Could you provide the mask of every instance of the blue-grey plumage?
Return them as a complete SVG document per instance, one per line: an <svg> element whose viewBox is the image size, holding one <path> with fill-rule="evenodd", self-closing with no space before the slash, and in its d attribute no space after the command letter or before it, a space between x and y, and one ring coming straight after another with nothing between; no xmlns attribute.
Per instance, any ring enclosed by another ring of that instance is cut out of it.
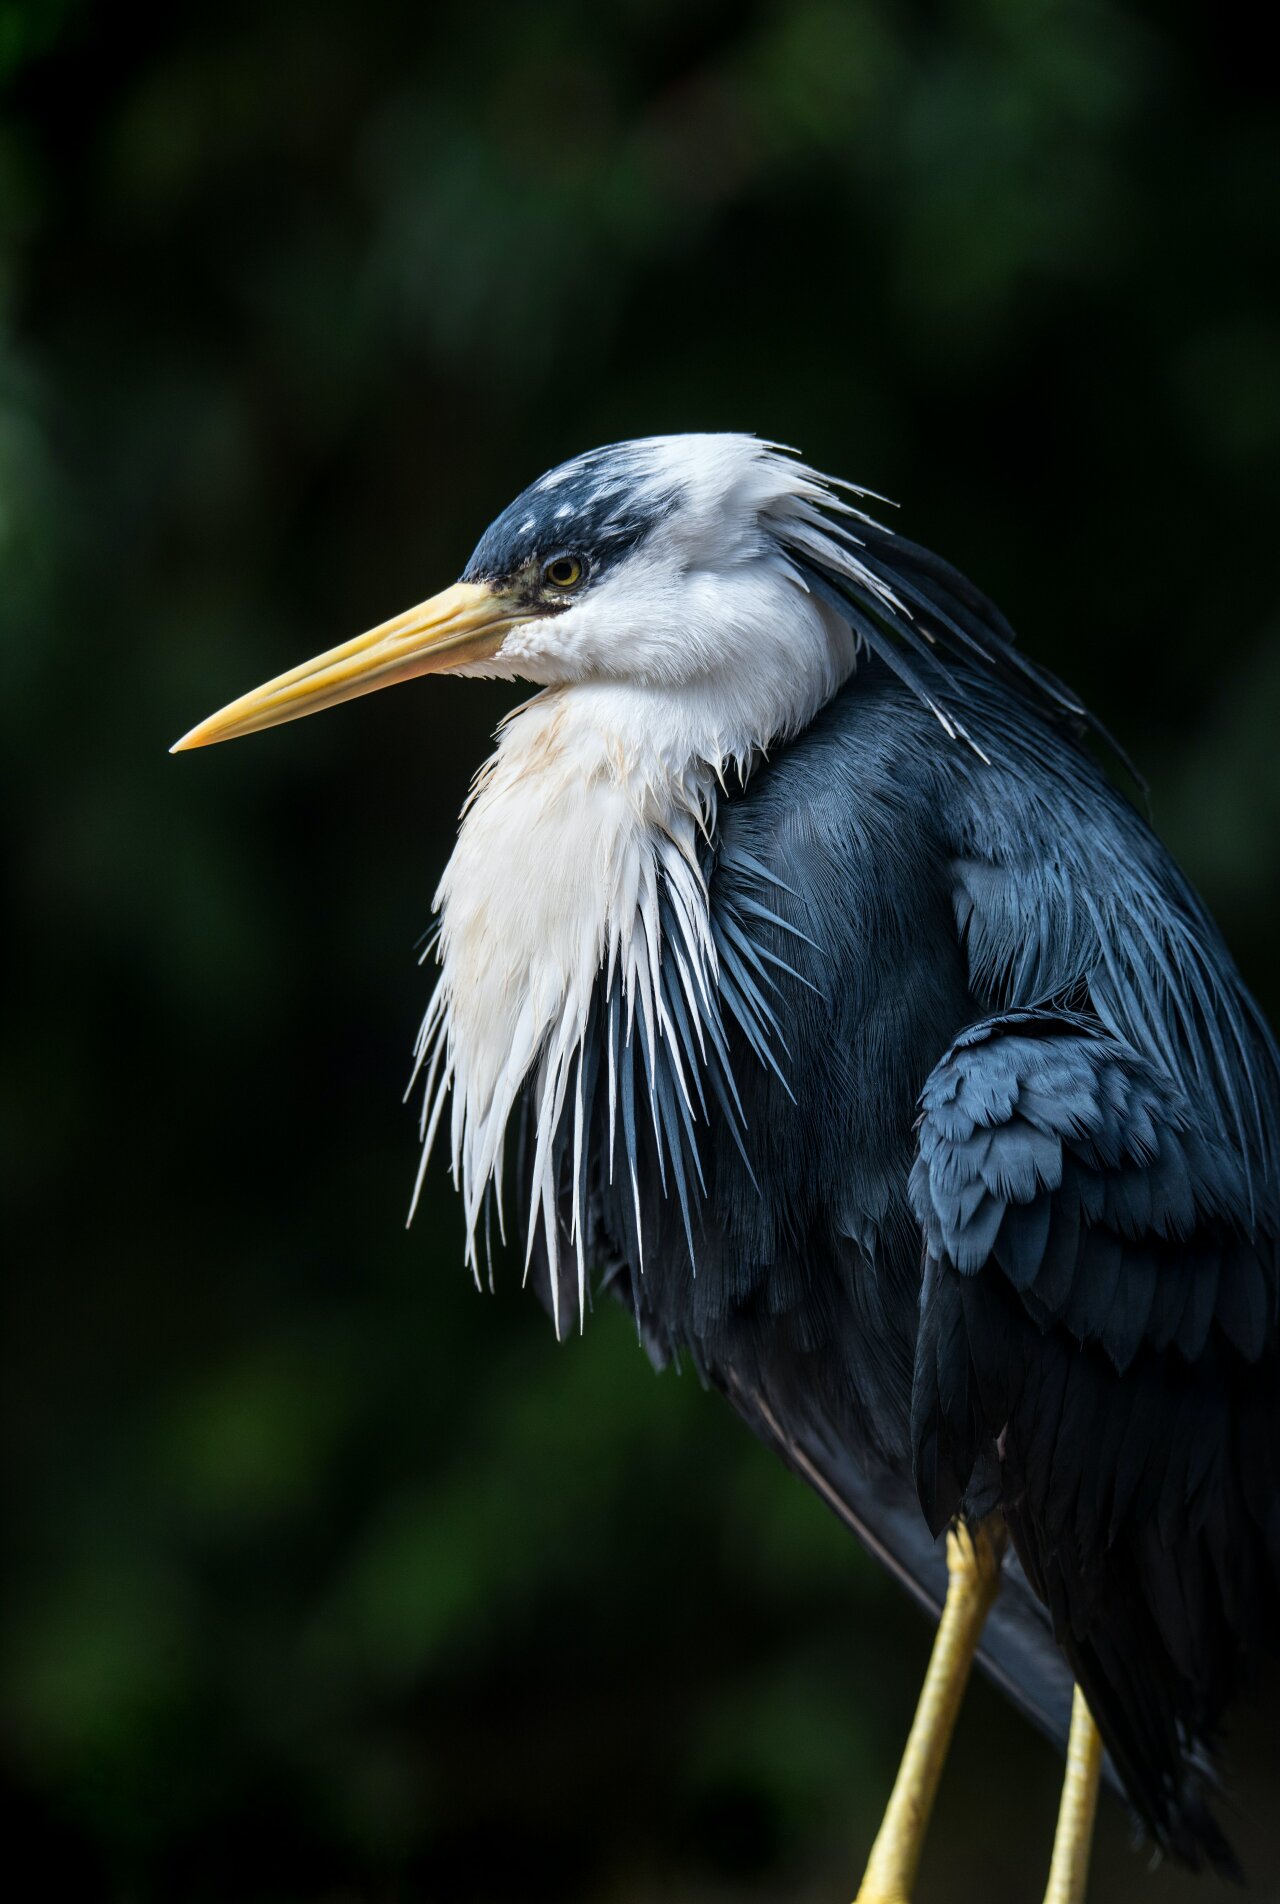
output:
<svg viewBox="0 0 1280 1904"><path fill-rule="evenodd" d="M1280 1616L1279 1066L1274 1045L1211 920L1153 832L1082 747L1066 696L1008 668L991 622L993 667L948 655L927 695L873 658L795 741L721 804L705 867L721 982L702 1051L672 992L680 1046L635 1055L602 983L584 1057L592 1165L574 1192L564 1125L559 1176L563 1276L574 1222L582 1220L604 1284L627 1301L656 1360L685 1353L926 1604L939 1604L946 1580L936 1536L955 1512L1000 1509L1012 1529L1018 1569L986 1632L983 1663L1018 1705L1064 1743L1073 1673L1088 1697L1121 1784L1156 1841L1190 1862L1234 1863L1205 1802L1206 1765L1224 1710ZM611 1139L602 1081L613 1071L623 1082ZM940 702L969 741L939 731Z"/></svg>
<svg viewBox="0 0 1280 1904"><path fill-rule="evenodd" d="M1146 822L1092 758L1102 732L1069 690L1020 653L1001 615L956 570L871 520L864 498L749 437L674 437L596 450L542 477L495 521L455 588L232 704L179 745L244 734L414 674L448 670L532 679L543 690L510 718L475 786L439 892L438 985L420 1037L426 1154L445 1116L474 1268L478 1238L503 1229L503 1183L533 1278L562 1331L599 1287L627 1301L655 1361L686 1354L920 1601L936 1610L947 1584L939 1533L950 1521L1003 1522L1013 1546L981 1655L1010 1698L1061 1743L1077 1681L1103 1734L1114 1776L1155 1841L1192 1864L1234 1865L1205 1797L1222 1717L1280 1624L1280 1059L1211 919Z"/></svg>

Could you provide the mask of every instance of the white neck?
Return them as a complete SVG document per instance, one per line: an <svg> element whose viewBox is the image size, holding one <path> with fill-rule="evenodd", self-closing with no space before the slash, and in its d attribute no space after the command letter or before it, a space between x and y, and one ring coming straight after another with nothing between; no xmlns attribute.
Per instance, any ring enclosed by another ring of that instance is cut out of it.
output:
<svg viewBox="0 0 1280 1904"><path fill-rule="evenodd" d="M762 748L803 726L853 667L849 631L809 599L800 643L777 644L775 666L739 670L734 681L664 686L598 681L548 689L510 715L471 790L457 842L436 894L440 976L416 1045L418 1065L426 1069L423 1169L450 1090L452 1168L465 1202L468 1259L478 1277L476 1235L486 1187L492 1180L500 1195L506 1127L520 1090L535 1072L536 1132L530 1248L540 1219L552 1261L551 1291L558 1303L552 1150L601 969L648 1041L669 1035L658 977L660 889L680 930L679 977L691 1015L700 1023L717 976L698 843L714 827L718 788L749 773ZM582 1166L581 1102L574 1109L575 1170ZM577 1235L580 1316L585 1302L581 1236Z"/></svg>

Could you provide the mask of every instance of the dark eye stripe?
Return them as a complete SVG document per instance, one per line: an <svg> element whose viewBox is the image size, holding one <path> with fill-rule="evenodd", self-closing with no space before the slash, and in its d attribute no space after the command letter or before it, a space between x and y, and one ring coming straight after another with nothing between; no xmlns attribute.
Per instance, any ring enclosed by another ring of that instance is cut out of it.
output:
<svg viewBox="0 0 1280 1904"><path fill-rule="evenodd" d="M647 476L644 465L625 446L590 454L540 480L509 505L483 535L460 578L469 581L501 580L516 576L543 552L571 550L581 556L589 581L625 557L646 534L678 505L682 493L678 486L661 487Z"/></svg>

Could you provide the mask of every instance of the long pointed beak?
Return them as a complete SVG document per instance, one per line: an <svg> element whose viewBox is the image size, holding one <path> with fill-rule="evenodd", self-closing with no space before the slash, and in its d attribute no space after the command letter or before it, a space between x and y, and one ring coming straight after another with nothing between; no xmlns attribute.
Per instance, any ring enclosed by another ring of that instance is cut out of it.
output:
<svg viewBox="0 0 1280 1904"><path fill-rule="evenodd" d="M421 675L444 672L493 657L512 626L530 618L527 607L485 585L458 583L410 610L276 678L235 701L192 729L169 750L174 753L209 745L293 720L377 689Z"/></svg>

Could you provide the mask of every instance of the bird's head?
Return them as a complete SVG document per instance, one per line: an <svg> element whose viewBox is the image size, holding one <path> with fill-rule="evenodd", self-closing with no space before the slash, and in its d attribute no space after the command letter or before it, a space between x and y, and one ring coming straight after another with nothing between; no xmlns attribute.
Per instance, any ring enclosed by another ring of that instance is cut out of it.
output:
<svg viewBox="0 0 1280 1904"><path fill-rule="evenodd" d="M587 452L540 477L485 532L458 582L421 604L257 688L191 730L172 751L198 747L270 727L417 675L444 673L528 680L542 686L605 684L631 690L654 724L677 722L716 758L739 757L797 730L838 687L863 651L877 656L954 736L968 737L954 709L964 704L966 668L979 664L1011 676L1054 717L1078 724L1087 718L1074 697L1015 651L1007 624L978 591L947 564L880 526L857 505L867 493L820 475L776 446L739 433L645 438Z"/></svg>
<svg viewBox="0 0 1280 1904"><path fill-rule="evenodd" d="M805 581L789 537L813 532L822 511L844 509L825 482L787 455L751 436L725 434L642 439L588 452L548 472L521 494L486 530L458 582L422 604L257 688L189 732L175 752L264 729L413 676L440 673L522 679L541 685L612 682L642 688L705 690L755 677L817 675L807 714L852 666L854 638Z"/></svg>

